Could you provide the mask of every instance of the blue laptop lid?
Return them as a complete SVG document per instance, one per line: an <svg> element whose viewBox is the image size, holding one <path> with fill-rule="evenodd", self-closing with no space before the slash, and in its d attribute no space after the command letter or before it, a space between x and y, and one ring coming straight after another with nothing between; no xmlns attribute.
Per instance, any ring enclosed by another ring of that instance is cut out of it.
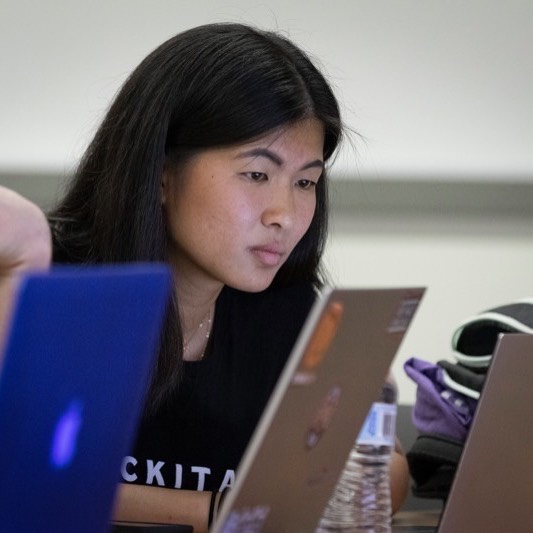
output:
<svg viewBox="0 0 533 533"><path fill-rule="evenodd" d="M61 531L98 532L107 530L123 457L129 452L149 382L151 368L156 355L170 288L170 276L167 267L160 265L127 265L129 266L60 267L44 274L29 275L22 281L7 343L0 381L0 523L3 531Z"/></svg>

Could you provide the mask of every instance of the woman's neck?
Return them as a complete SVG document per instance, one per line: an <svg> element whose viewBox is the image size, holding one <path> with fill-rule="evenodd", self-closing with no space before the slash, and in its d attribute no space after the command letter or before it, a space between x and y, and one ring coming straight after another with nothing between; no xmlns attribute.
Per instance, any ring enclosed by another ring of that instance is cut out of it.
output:
<svg viewBox="0 0 533 533"><path fill-rule="evenodd" d="M198 361L203 359L210 339L214 317L215 303L213 303L204 318L199 323L189 334L184 335L183 354L184 361Z"/></svg>
<svg viewBox="0 0 533 533"><path fill-rule="evenodd" d="M182 278L176 285L176 293L178 298L184 345L183 358L187 361L196 361L202 359L209 340L215 316L215 307L216 301L223 287L221 283L216 284L212 283L199 284L185 283Z"/></svg>

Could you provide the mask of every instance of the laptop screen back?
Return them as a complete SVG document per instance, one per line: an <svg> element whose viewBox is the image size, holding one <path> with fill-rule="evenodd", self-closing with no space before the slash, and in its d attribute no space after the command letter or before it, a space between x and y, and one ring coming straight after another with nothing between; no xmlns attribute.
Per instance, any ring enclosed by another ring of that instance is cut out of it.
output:
<svg viewBox="0 0 533 533"><path fill-rule="evenodd" d="M61 267L44 274L28 275L21 284L6 347L0 382L0 521L2 531L66 531L93 532L106 530L119 477L121 461L131 443L147 388L152 364L156 353L170 285L170 277L166 267L153 265L87 268Z"/></svg>

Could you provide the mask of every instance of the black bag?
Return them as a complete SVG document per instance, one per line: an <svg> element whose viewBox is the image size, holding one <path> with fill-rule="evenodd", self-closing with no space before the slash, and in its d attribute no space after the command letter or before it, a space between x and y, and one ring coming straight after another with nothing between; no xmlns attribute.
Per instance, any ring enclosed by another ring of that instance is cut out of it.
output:
<svg viewBox="0 0 533 533"><path fill-rule="evenodd" d="M413 496L446 500L463 450L463 442L444 436L428 434L420 434L407 454L407 459L410 473L414 483L412 490Z"/></svg>
<svg viewBox="0 0 533 533"><path fill-rule="evenodd" d="M500 333L533 333L533 298L501 306L485 311L462 322L455 331L452 338L452 347L458 362L466 366L477 368L486 368L490 365L490 361Z"/></svg>

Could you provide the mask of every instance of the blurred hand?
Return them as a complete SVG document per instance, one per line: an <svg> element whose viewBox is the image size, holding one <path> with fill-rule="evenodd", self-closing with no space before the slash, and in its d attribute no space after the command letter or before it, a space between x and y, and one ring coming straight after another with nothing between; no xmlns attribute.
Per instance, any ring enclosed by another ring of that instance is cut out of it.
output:
<svg viewBox="0 0 533 533"><path fill-rule="evenodd" d="M48 224L43 212L36 205L10 189L0 186L0 367L2 362L3 348L10 315L18 280L17 274L27 270L43 270L49 267L51 260L51 236Z"/></svg>
<svg viewBox="0 0 533 533"><path fill-rule="evenodd" d="M36 205L12 190L0 186L0 278L4 278L12 274L28 270L39 270L48 268L51 261L51 237L49 227L44 214Z"/></svg>

